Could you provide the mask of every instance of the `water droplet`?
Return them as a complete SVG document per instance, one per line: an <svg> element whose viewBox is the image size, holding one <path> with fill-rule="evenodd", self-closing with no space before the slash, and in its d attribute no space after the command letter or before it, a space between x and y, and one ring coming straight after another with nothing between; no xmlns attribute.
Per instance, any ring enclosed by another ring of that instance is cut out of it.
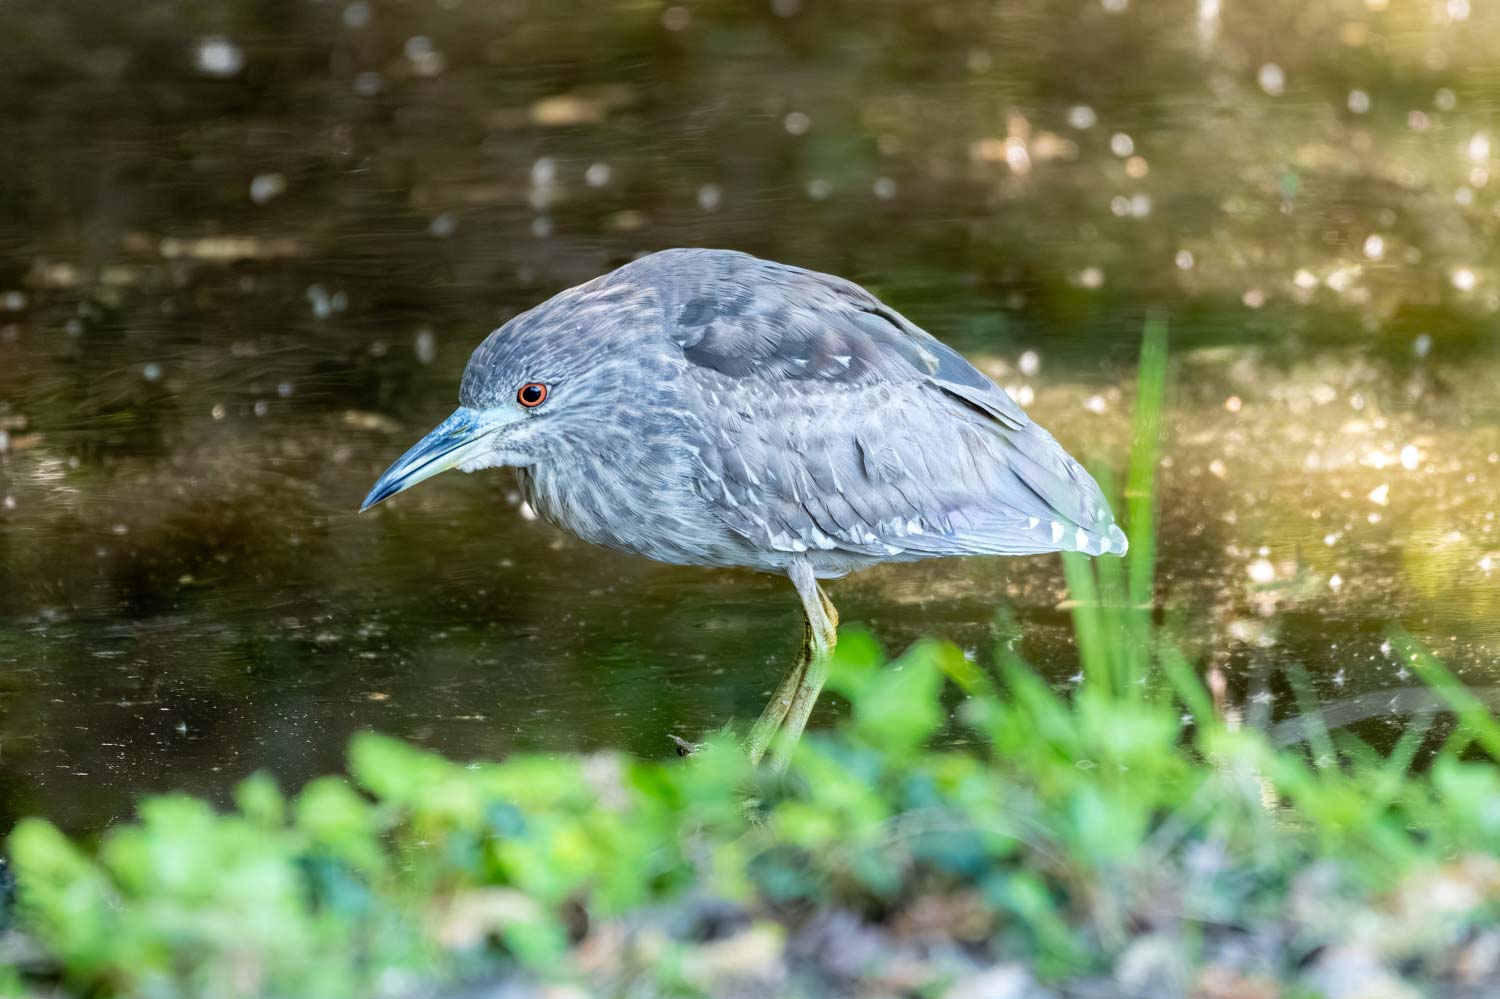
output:
<svg viewBox="0 0 1500 999"><path fill-rule="evenodd" d="M222 36L208 36L199 41L196 54L196 63L199 70L208 75L226 77L235 75L243 68L244 56L239 46Z"/></svg>
<svg viewBox="0 0 1500 999"><path fill-rule="evenodd" d="M367 26L371 19L371 9L369 3L364 0L355 0L345 7L342 17L344 23L349 29L358 30Z"/></svg>
<svg viewBox="0 0 1500 999"><path fill-rule="evenodd" d="M1079 130L1086 130L1092 128L1097 122L1097 117L1092 108L1086 105L1074 105L1067 111L1067 122L1073 128Z"/></svg>
<svg viewBox="0 0 1500 999"><path fill-rule="evenodd" d="M1285 90L1285 73L1277 63L1266 63L1260 67L1257 76L1258 85L1267 94L1271 96L1280 96Z"/></svg>
<svg viewBox="0 0 1500 999"><path fill-rule="evenodd" d="M407 39L403 48L404 55L417 75L430 77L438 75L443 71L445 64L444 56L435 47L431 39L425 36L417 35Z"/></svg>
<svg viewBox="0 0 1500 999"><path fill-rule="evenodd" d="M432 329L424 327L417 332L414 341L414 352L419 363L430 364L435 359L436 351L436 337Z"/></svg>
<svg viewBox="0 0 1500 999"><path fill-rule="evenodd" d="M287 187L286 177L280 173L265 173L256 175L252 180L249 189L249 195L252 201L257 204L264 204L284 193Z"/></svg>

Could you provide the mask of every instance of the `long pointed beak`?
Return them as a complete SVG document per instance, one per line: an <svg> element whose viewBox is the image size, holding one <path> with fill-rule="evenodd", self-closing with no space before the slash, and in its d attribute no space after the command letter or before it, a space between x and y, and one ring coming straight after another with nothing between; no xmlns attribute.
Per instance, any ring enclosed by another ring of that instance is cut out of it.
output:
<svg viewBox="0 0 1500 999"><path fill-rule="evenodd" d="M382 474L364 500L359 512L365 511L386 499L442 472L457 466L472 456L485 445L485 439L508 424L473 409L461 407L406 452Z"/></svg>

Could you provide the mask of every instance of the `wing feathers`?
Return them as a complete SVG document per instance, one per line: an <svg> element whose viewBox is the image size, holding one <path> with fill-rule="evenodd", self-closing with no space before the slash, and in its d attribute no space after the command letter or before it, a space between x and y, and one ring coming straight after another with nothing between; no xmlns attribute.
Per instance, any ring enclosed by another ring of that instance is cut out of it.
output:
<svg viewBox="0 0 1500 999"><path fill-rule="evenodd" d="M1125 542L1094 480L1001 389L954 352L857 287L838 279L733 254L710 254L719 264L684 297L682 328L671 333L682 349L685 410L697 424L702 471L698 490L728 525L754 543L790 551L832 549L880 558L975 553L1016 554L1068 549L1124 553Z"/></svg>

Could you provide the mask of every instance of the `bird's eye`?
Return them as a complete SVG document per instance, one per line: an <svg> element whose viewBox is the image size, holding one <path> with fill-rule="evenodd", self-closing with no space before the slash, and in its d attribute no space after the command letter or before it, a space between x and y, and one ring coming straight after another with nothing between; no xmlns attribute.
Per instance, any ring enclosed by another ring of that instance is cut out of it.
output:
<svg viewBox="0 0 1500 999"><path fill-rule="evenodd" d="M540 383L528 383L520 388L517 395L518 402L525 408L535 408L547 399L548 390L547 385Z"/></svg>

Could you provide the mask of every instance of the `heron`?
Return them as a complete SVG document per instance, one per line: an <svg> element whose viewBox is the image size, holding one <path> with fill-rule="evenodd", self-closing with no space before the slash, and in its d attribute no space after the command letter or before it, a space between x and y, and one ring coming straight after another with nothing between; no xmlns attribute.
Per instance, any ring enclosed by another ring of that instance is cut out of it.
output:
<svg viewBox="0 0 1500 999"><path fill-rule="evenodd" d="M651 253L547 300L496 328L474 351L462 375L458 409L396 460L371 488L361 511L448 469L514 468L524 497L541 518L584 541L674 564L755 569L788 577L804 610L803 644L744 743L751 761L782 768L805 727L828 674L839 618L821 583L873 565L948 556L1033 554L1069 550L1094 555L1125 555L1128 543L1096 481L1009 394L953 350L860 286L835 276L727 250L680 248Z"/></svg>

